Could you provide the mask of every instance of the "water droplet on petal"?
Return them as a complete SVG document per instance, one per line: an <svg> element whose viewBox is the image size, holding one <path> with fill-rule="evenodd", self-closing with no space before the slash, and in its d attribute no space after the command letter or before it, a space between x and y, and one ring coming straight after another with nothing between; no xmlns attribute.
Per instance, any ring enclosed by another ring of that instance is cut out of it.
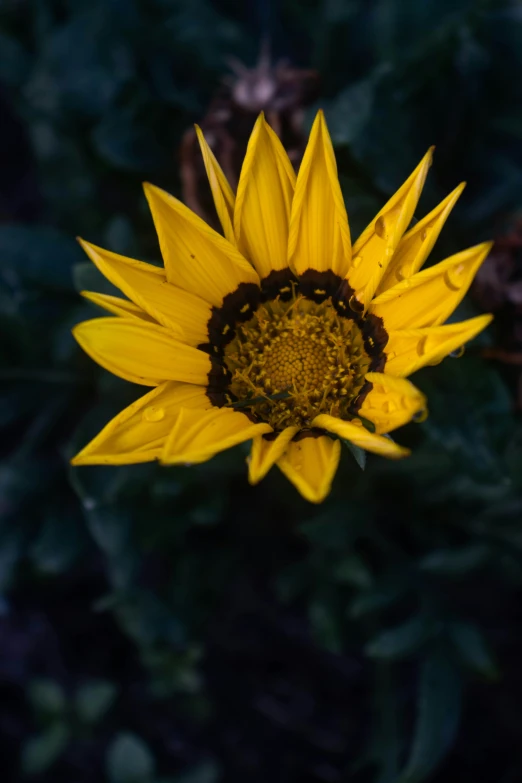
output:
<svg viewBox="0 0 522 783"><path fill-rule="evenodd" d="M460 347L451 352L449 355L452 358L460 358L464 355L465 351L465 347L464 346L460 346Z"/></svg>
<svg viewBox="0 0 522 783"><path fill-rule="evenodd" d="M358 297L357 293L350 297L349 302L349 306L352 311L356 313L361 314L364 310L364 305L362 301Z"/></svg>
<svg viewBox="0 0 522 783"><path fill-rule="evenodd" d="M397 354L396 353L396 352L391 351L393 352L387 352L387 354L386 355L388 360L391 360L395 358Z"/></svg>
<svg viewBox="0 0 522 783"><path fill-rule="evenodd" d="M158 406L153 405L145 408L143 412L143 420L150 422L158 422L162 420L165 416L165 409Z"/></svg>
<svg viewBox="0 0 522 783"><path fill-rule="evenodd" d="M382 407L384 412L387 413L394 413L397 407L396 405L393 401L389 400L388 400L383 403Z"/></svg>
<svg viewBox="0 0 522 783"><path fill-rule="evenodd" d="M386 222L383 216L379 216L375 222L374 229L376 234L382 239L386 238L387 230Z"/></svg>
<svg viewBox="0 0 522 783"><path fill-rule="evenodd" d="M358 255L352 258L352 267L356 269L357 268L360 266L362 260L362 256Z"/></svg>
<svg viewBox="0 0 522 783"><path fill-rule="evenodd" d="M350 423L360 427L364 426L361 420L361 419L357 418L353 418Z"/></svg>
<svg viewBox="0 0 522 783"><path fill-rule="evenodd" d="M452 267L445 272L444 276L444 280L447 286L451 289L457 291L464 285L465 279L464 273L465 269L465 264L460 264L455 267Z"/></svg>
<svg viewBox="0 0 522 783"><path fill-rule="evenodd" d="M400 265L395 271L395 276L396 278L399 282L406 278L407 274L406 268L405 265Z"/></svg>
<svg viewBox="0 0 522 783"><path fill-rule="evenodd" d="M423 243L427 238L428 236L428 232L427 229L423 228L420 234L420 238Z"/></svg>
<svg viewBox="0 0 522 783"><path fill-rule="evenodd" d="M419 356L424 356L427 351L427 344L428 338L429 337L425 336L421 338L417 344L417 352Z"/></svg>

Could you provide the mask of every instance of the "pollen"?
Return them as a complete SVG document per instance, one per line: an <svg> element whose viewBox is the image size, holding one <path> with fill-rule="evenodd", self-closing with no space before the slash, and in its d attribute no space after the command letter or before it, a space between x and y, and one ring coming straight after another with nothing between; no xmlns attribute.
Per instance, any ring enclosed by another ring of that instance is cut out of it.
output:
<svg viewBox="0 0 522 783"><path fill-rule="evenodd" d="M277 431L289 426L310 427L315 417L321 413L326 413L346 419L353 419L357 397L362 389L370 363L360 329L353 320L339 315L329 299L319 305L299 294L288 303L276 299L260 306L249 321L237 327L235 337L225 349L225 362L231 378L229 388L233 398L242 410L250 410L257 420L266 421Z"/></svg>

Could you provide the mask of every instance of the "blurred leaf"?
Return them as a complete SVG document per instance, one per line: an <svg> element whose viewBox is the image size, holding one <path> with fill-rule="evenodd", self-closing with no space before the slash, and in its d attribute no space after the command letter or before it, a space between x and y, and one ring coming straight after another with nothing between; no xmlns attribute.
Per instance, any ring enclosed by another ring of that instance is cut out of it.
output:
<svg viewBox="0 0 522 783"><path fill-rule="evenodd" d="M72 291L72 266L83 259L83 253L73 238L66 236L54 229L43 226L0 225L0 256L2 260L2 269L0 275L9 275L9 280L50 289L65 291Z"/></svg>
<svg viewBox="0 0 522 783"><path fill-rule="evenodd" d="M72 271L74 284L76 291L89 291L121 297L121 291L112 284L107 279L97 268L91 261L83 261L75 264Z"/></svg>
<svg viewBox="0 0 522 783"><path fill-rule="evenodd" d="M374 658L393 659L405 657L415 652L436 633L437 629L430 618L423 614L417 614L407 622L394 628L381 632L366 645L365 651L368 656Z"/></svg>
<svg viewBox="0 0 522 783"><path fill-rule="evenodd" d="M188 770L172 778L172 783L216 783L219 779L219 769L216 763L211 761L206 761L192 767Z"/></svg>
<svg viewBox="0 0 522 783"><path fill-rule="evenodd" d="M448 576L456 576L468 573L484 565L490 557L490 552L486 545L478 543L474 543L460 549L454 549L436 550L428 554L420 561L419 566L423 571Z"/></svg>
<svg viewBox="0 0 522 783"><path fill-rule="evenodd" d="M362 589L368 589L372 584L373 580L373 576L369 568L363 559L355 554L351 554L341 560L333 569L333 577L336 582L346 583Z"/></svg>
<svg viewBox="0 0 522 783"><path fill-rule="evenodd" d="M111 707L116 699L117 689L115 685L109 681L99 680L94 680L80 686L75 695L74 703L76 712L80 720L85 723L95 723L101 720Z"/></svg>
<svg viewBox="0 0 522 783"><path fill-rule="evenodd" d="M314 636L319 642L323 646L331 652L340 653L342 650L342 638L341 625L335 607L331 601L317 598L311 602L309 609L309 616Z"/></svg>
<svg viewBox="0 0 522 783"><path fill-rule="evenodd" d="M67 704L66 696L61 685L53 680L45 679L39 679L30 681L28 688L28 696L34 709L43 716L48 718L60 715L65 711Z"/></svg>
<svg viewBox="0 0 522 783"><path fill-rule="evenodd" d="M413 741L406 765L396 783L419 783L432 773L453 745L460 724L462 685L458 672L446 655L435 651L423 663L420 670L417 704L417 715Z"/></svg>
<svg viewBox="0 0 522 783"><path fill-rule="evenodd" d="M14 86L19 85L23 80L29 67L29 58L27 53L19 41L3 32L0 31L0 82Z"/></svg>
<svg viewBox="0 0 522 783"><path fill-rule="evenodd" d="M499 676L499 672L491 653L482 634L478 628L472 624L460 622L455 622L450 625L449 629L450 637L463 664L473 671L491 680L496 680Z"/></svg>
<svg viewBox="0 0 522 783"><path fill-rule="evenodd" d="M59 722L54 722L46 731L27 740L22 747L21 752L21 764L23 773L30 776L42 774L53 765L65 750L69 740L69 730L65 723Z"/></svg>
<svg viewBox="0 0 522 783"><path fill-rule="evenodd" d="M343 442L347 447L352 454L359 467L364 470L366 466L367 452L363 449L353 444L349 441L343 439Z"/></svg>
<svg viewBox="0 0 522 783"><path fill-rule="evenodd" d="M106 763L107 775L111 783L152 783L155 767L155 760L149 748L139 736L128 732L118 734L110 746L107 754Z"/></svg>

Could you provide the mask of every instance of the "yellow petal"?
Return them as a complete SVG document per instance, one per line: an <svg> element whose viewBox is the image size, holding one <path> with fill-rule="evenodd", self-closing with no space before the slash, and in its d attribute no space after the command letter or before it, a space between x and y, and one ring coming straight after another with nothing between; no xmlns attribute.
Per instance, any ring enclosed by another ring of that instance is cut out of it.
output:
<svg viewBox="0 0 522 783"><path fill-rule="evenodd" d="M253 440L251 453L248 461L249 471L249 482L254 485L263 479L271 468L282 456L286 450L289 443L299 430L299 427L287 427L273 439L268 440L261 436L256 436Z"/></svg>
<svg viewBox="0 0 522 783"><path fill-rule="evenodd" d="M409 231L402 238L389 264L385 274L376 292L381 293L406 278L410 277L420 269L428 257L448 217L465 187L464 181L453 191L433 210L421 220Z"/></svg>
<svg viewBox="0 0 522 783"><path fill-rule="evenodd" d="M319 427L335 434L342 438L348 440L355 445L368 451L373 452L392 459L398 459L406 456L410 453L409 449L402 447L395 443L390 439L381 435L369 432L362 424L356 420L348 422L327 414L321 414L313 420L313 426Z"/></svg>
<svg viewBox="0 0 522 783"><path fill-rule="evenodd" d="M177 199L164 191L146 182L144 188L154 220L165 265L166 275L169 282L201 297L216 307L220 307L225 296L236 291L240 283L248 283L259 286L259 277L255 271L234 246L210 227Z"/></svg>
<svg viewBox="0 0 522 783"><path fill-rule="evenodd" d="M432 161L433 148L430 148L415 170L380 211L354 244L352 258L352 264L348 274L348 282L355 292L358 300L367 308L389 264L403 234L410 224L426 179L427 173Z"/></svg>
<svg viewBox="0 0 522 783"><path fill-rule="evenodd" d="M384 373L402 377L406 377L426 365L437 364L446 356L471 340L491 323L493 315L482 315L465 321L441 326L391 331L386 348L387 361L384 369Z"/></svg>
<svg viewBox="0 0 522 783"><path fill-rule="evenodd" d="M287 155L279 139L261 114L256 122L249 141L241 172L235 205L234 226L239 249L254 265L261 279L265 278L274 270L280 270L288 267L287 256L289 223L292 199L295 185L295 174Z"/></svg>
<svg viewBox="0 0 522 783"><path fill-rule="evenodd" d="M346 210L338 178L336 161L330 137L322 111L319 111L313 124L305 153L299 169L291 211L288 257L290 264L299 276L309 269L333 272L344 278L348 269L351 257L351 242Z"/></svg>
<svg viewBox="0 0 522 783"><path fill-rule="evenodd" d="M161 326L138 321L137 319L111 318L98 318L78 324L73 330L74 336L83 349L99 364L109 371L129 381L148 386L155 386L167 380L181 381L205 386L212 366L208 355L175 339L169 331Z"/></svg>
<svg viewBox="0 0 522 783"><path fill-rule="evenodd" d="M412 328L419 328L439 325L449 317L465 295L478 269L490 251L493 243L483 243L455 255L406 279L384 292L371 303L370 312L383 318L386 331Z"/></svg>
<svg viewBox="0 0 522 783"><path fill-rule="evenodd" d="M340 442L325 435L317 437L305 437L290 443L285 453L279 460L277 464L283 473L297 489L306 500L313 503L320 503L326 498L330 491L340 458Z"/></svg>
<svg viewBox="0 0 522 783"><path fill-rule="evenodd" d="M132 302L115 296L96 293L97 292L81 291L81 295L89 301L103 309L116 315L129 318L130 317L154 323L157 321L141 308Z"/></svg>
<svg viewBox="0 0 522 783"><path fill-rule="evenodd" d="M231 187L226 177L204 137L202 130L198 125L195 125L196 132L200 146L207 175L211 189L217 213L221 223L225 237L229 241L233 244L236 244L233 226L233 220L235 197Z"/></svg>
<svg viewBox="0 0 522 783"><path fill-rule="evenodd" d="M251 439L258 435L272 431L270 425L263 423L254 424L246 414L226 408L218 408L214 407L206 411L202 412L196 410L183 408L180 412L165 445L161 461L165 464L181 464L205 462L219 452Z"/></svg>
<svg viewBox="0 0 522 783"><path fill-rule="evenodd" d="M140 463L159 459L171 430L181 407L198 409L202 411L211 407L211 403L203 387L189 384L168 382L154 389L130 405L109 422L99 434L71 461L73 465L104 464L118 465Z"/></svg>
<svg viewBox="0 0 522 783"><path fill-rule="evenodd" d="M147 312L159 323L178 332L179 338L191 345L200 345L209 341L207 325L211 315L211 305L201 298L167 282L164 270L158 267L105 250L83 240L79 240L84 250L103 275L141 308Z"/></svg>
<svg viewBox="0 0 522 783"><path fill-rule="evenodd" d="M366 376L366 380L372 382L372 388L365 398L357 413L375 424L377 434L387 433L409 422L415 415L426 413L426 398L413 384L405 379L379 373L369 372Z"/></svg>

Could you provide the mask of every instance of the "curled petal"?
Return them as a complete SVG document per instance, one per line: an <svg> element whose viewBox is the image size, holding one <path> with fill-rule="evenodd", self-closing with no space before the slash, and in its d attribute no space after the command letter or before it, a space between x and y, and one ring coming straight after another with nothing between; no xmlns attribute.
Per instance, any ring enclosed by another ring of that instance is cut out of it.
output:
<svg viewBox="0 0 522 783"><path fill-rule="evenodd" d="M286 477L291 481L305 499L314 503L321 503L328 496L337 469L340 457L340 442L325 435L317 437L305 437L290 443L286 451L277 464Z"/></svg>
<svg viewBox="0 0 522 783"><path fill-rule="evenodd" d="M295 426L286 428L273 439L266 439L262 435L256 436L253 440L251 453L248 461L249 475L249 482L254 485L263 479L271 468L284 454L290 442L300 429Z"/></svg>
<svg viewBox="0 0 522 783"><path fill-rule="evenodd" d="M407 423L415 416L426 413L426 398L414 385L405 379L379 373L369 372L366 376L366 380L372 382L372 388L365 398L363 403L359 409L358 414L375 424L377 434L387 433Z"/></svg>
<svg viewBox="0 0 522 783"><path fill-rule="evenodd" d="M382 435L372 433L362 426L362 423L356 420L350 421L345 421L333 416L326 414L321 414L313 420L313 425L324 429L349 441L355 445L368 451L393 459L399 459L409 455L410 450L400 446L390 439Z"/></svg>

